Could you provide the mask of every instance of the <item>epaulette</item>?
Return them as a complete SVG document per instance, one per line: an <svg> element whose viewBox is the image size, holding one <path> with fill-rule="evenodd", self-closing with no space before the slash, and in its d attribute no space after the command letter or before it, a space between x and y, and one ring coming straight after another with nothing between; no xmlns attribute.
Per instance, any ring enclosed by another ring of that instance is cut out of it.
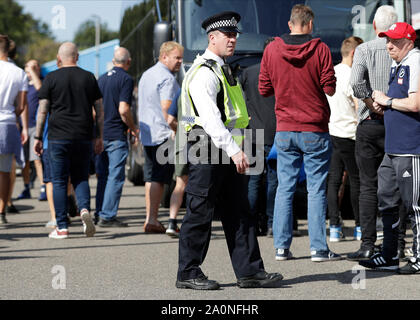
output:
<svg viewBox="0 0 420 320"><path fill-rule="evenodd" d="M204 61L203 66L205 66L211 69L212 69L213 66L216 65L216 61L212 59L205 59L205 63Z"/></svg>

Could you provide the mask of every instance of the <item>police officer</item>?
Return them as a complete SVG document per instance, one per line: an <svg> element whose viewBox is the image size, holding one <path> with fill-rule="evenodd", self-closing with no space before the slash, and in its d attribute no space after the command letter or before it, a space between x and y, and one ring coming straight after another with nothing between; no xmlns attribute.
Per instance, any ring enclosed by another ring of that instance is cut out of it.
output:
<svg viewBox="0 0 420 320"><path fill-rule="evenodd" d="M243 138L239 132L248 125L248 115L240 85L234 77L224 59L233 55L239 31L237 25L241 17L236 12L222 12L206 19L202 24L208 36L208 48L202 56L198 56L184 78L180 99L182 111L181 124L188 133L188 143L189 181L185 191L187 211L180 230L179 251L179 267L175 287L206 290L217 290L220 286L217 282L206 277L200 267L204 260L208 249L211 233L211 223L214 213L220 215L234 271L237 278L237 285L242 288L276 286L283 277L280 273L265 273L247 197L247 178L244 174L249 166L248 158L239 146Z"/></svg>

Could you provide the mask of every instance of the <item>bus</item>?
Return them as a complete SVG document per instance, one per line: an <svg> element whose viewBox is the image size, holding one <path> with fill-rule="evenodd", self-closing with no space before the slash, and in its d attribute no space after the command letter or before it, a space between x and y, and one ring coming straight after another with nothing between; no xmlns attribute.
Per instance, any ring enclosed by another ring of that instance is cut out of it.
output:
<svg viewBox="0 0 420 320"><path fill-rule="evenodd" d="M334 64L341 62L340 50L342 41L349 36L357 36L366 41L373 39L375 35L372 25L374 15L378 7L385 5L391 5L395 7L400 21L411 22L411 5L409 0L396 0L392 1L376 0L309 0L305 1L267 0L167 0L168 15L168 21L157 18L158 22L154 25L153 42L154 57L148 57L156 61L160 46L164 41L175 40L184 46L184 58L183 65L177 76L180 84L186 72L191 66L197 54L202 54L207 46L207 36L200 23L206 18L221 11L236 11L242 16L238 26L242 33L238 37L235 54L226 61L238 72L253 64L259 63L262 57L264 43L267 38L284 34L289 32L288 23L292 7L296 4L303 3L311 7L315 14L313 35L314 39L318 37L330 47ZM144 162L141 146L130 150L127 168L127 178L136 185L142 184L142 166ZM160 17L159 1L157 0L155 14ZM150 44L142 43L143 48Z"/></svg>

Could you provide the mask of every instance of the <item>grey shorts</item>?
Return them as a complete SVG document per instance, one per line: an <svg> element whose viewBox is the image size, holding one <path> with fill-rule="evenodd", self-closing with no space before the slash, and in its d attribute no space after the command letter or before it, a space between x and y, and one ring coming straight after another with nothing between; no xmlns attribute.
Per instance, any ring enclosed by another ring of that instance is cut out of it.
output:
<svg viewBox="0 0 420 320"><path fill-rule="evenodd" d="M14 156L14 154L0 154L0 172L11 172L13 158Z"/></svg>
<svg viewBox="0 0 420 320"><path fill-rule="evenodd" d="M23 147L24 151L25 161L29 161L40 160L40 158L35 154L34 149L34 145L35 141L34 136L35 138L36 127L33 127L28 129L28 140Z"/></svg>
<svg viewBox="0 0 420 320"><path fill-rule="evenodd" d="M186 160L186 159L181 158L183 157L182 152L178 152L180 153L176 153L175 158L175 169L174 173L175 177L179 177L183 176L188 175L188 164Z"/></svg>

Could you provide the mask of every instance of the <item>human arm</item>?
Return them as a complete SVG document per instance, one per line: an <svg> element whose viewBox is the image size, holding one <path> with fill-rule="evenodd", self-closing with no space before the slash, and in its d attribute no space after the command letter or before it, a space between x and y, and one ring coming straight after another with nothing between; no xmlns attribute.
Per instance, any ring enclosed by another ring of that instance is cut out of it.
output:
<svg viewBox="0 0 420 320"><path fill-rule="evenodd" d="M178 122L176 117L172 116L173 115L168 114L168 116L167 120L168 124L172 130L176 133L177 129Z"/></svg>
<svg viewBox="0 0 420 320"><path fill-rule="evenodd" d="M259 76L259 81L258 88L259 92L262 96L267 97L274 95L274 88L272 84L269 69L269 55L267 49L268 49L270 45L269 44L264 52L261 64Z"/></svg>
<svg viewBox="0 0 420 320"><path fill-rule="evenodd" d="M37 63L33 60L30 60L25 68L25 72L26 70L31 76L31 78L32 84L37 91L39 91L42 86L42 82L40 78L39 73L35 70L37 70Z"/></svg>
<svg viewBox="0 0 420 320"><path fill-rule="evenodd" d="M178 119L177 121L178 113L178 109L179 97L181 92L180 88L172 101L170 108L168 110L168 116L167 120L168 124L172 130L176 133L178 124Z"/></svg>
<svg viewBox="0 0 420 320"><path fill-rule="evenodd" d="M98 99L94 102L95 119L96 129L96 136L94 140L94 150L96 154L100 154L103 150L103 137L104 115L104 111L102 102L102 98Z"/></svg>
<svg viewBox="0 0 420 320"><path fill-rule="evenodd" d="M354 97L361 100L366 106L370 111L379 114L383 114L382 110L374 107L374 102L372 98L373 91L370 85L367 62L367 51L364 45L359 45L355 50L350 79L350 85L353 90Z"/></svg>
<svg viewBox="0 0 420 320"><path fill-rule="evenodd" d="M130 106L127 102L123 101L119 101L119 113L123 122L127 125L129 131L132 138L133 136L134 140L132 143L136 144L138 140L138 134L139 130L134 121L131 111Z"/></svg>
<svg viewBox="0 0 420 320"><path fill-rule="evenodd" d="M21 134L21 142L23 146L28 140L28 131L29 117L29 113L28 108L29 110L27 99L27 92L23 92L23 98L24 102L23 103L24 105L23 110L20 115L22 127Z"/></svg>
<svg viewBox="0 0 420 320"><path fill-rule="evenodd" d="M35 153L40 157L43 151L43 143L42 138L45 124L48 112L49 112L50 102L48 99L40 99L37 113L36 122L35 136L34 149Z"/></svg>
<svg viewBox="0 0 420 320"><path fill-rule="evenodd" d="M197 72L193 81L191 81L189 90L190 94L201 120L201 124L204 130L211 138L216 147L224 150L227 154L236 164L238 172L243 173L243 168L247 168L249 165L247 158L233 139L231 134L222 121L220 111L216 104L218 91L224 89L220 88L219 80L212 70L203 66Z"/></svg>
<svg viewBox="0 0 420 320"><path fill-rule="evenodd" d="M392 100L392 104L390 108L393 109L405 112L420 112L420 107L417 102L417 92L413 92L408 94L410 95L406 98L399 99L395 98ZM374 107L379 109L386 110L387 108L387 103L390 97L386 96L383 92L377 91L373 92L374 103Z"/></svg>
<svg viewBox="0 0 420 320"><path fill-rule="evenodd" d="M322 43L320 47L320 55L321 67L320 80L320 84L325 94L329 96L334 96L336 89L336 80L334 68L332 60L332 56L330 50L326 44Z"/></svg>

